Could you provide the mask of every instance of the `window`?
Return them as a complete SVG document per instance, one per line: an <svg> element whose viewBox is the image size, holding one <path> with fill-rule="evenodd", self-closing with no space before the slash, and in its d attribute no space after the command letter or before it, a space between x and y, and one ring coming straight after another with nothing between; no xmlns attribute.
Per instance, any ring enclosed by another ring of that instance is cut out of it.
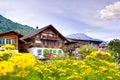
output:
<svg viewBox="0 0 120 80"><path fill-rule="evenodd" d="M61 42L59 42L59 46L62 47L63 45L63 43Z"/></svg>
<svg viewBox="0 0 120 80"><path fill-rule="evenodd" d="M42 51L41 50L37 50L38 55L42 55Z"/></svg>
<svg viewBox="0 0 120 80"><path fill-rule="evenodd" d="M58 50L58 53L62 53L62 50Z"/></svg>
<svg viewBox="0 0 120 80"><path fill-rule="evenodd" d="M12 43L11 39L6 39L6 44L12 44Z"/></svg>
<svg viewBox="0 0 120 80"><path fill-rule="evenodd" d="M4 39L0 38L0 45L7 44L12 44L12 40L10 39Z"/></svg>
<svg viewBox="0 0 120 80"><path fill-rule="evenodd" d="M49 43L47 41L43 41L43 45L47 45Z"/></svg>
<svg viewBox="0 0 120 80"><path fill-rule="evenodd" d="M55 44L54 40L53 42L52 40L50 43L51 46L54 46Z"/></svg>
<svg viewBox="0 0 120 80"><path fill-rule="evenodd" d="M53 54L54 52L56 55L57 51L58 50L53 50Z"/></svg>
<svg viewBox="0 0 120 80"><path fill-rule="evenodd" d="M5 43L4 39L1 38L0 41L0 45L4 44Z"/></svg>
<svg viewBox="0 0 120 80"><path fill-rule="evenodd" d="M40 45L41 41L37 40L35 40L35 43L39 43Z"/></svg>

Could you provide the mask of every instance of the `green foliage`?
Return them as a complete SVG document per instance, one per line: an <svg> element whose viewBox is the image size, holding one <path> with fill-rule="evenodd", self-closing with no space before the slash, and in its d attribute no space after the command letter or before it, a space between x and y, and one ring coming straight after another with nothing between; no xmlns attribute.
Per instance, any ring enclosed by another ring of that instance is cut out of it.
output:
<svg viewBox="0 0 120 80"><path fill-rule="evenodd" d="M10 44L6 44L0 47L7 50L15 50L15 46Z"/></svg>
<svg viewBox="0 0 120 80"><path fill-rule="evenodd" d="M53 54L56 54L57 50L53 50Z"/></svg>
<svg viewBox="0 0 120 80"><path fill-rule="evenodd" d="M11 20L7 19L1 15L0 16L0 33L5 32L11 30L15 30L21 33L22 34L27 34L33 31L35 30L33 28L26 25L22 25L18 23L12 22Z"/></svg>
<svg viewBox="0 0 120 80"><path fill-rule="evenodd" d="M15 55L13 54L17 52L14 52L15 48L15 46L10 44L6 44L0 47L0 61L3 60L8 60L11 56Z"/></svg>
<svg viewBox="0 0 120 80"><path fill-rule="evenodd" d="M92 52L97 50L95 48L88 45L84 45L82 46L77 50L79 54L83 54L83 58L84 58Z"/></svg>
<svg viewBox="0 0 120 80"><path fill-rule="evenodd" d="M45 58L47 55L48 54L52 54L53 51L52 50L45 49L43 50Z"/></svg>
<svg viewBox="0 0 120 80"><path fill-rule="evenodd" d="M44 49L44 53L49 53L49 50L48 49Z"/></svg>
<svg viewBox="0 0 120 80"><path fill-rule="evenodd" d="M51 50L49 50L49 54L52 54L53 51Z"/></svg>
<svg viewBox="0 0 120 80"><path fill-rule="evenodd" d="M111 40L108 45L108 47L110 50L112 54L113 55L114 55L115 60L117 64L120 64L120 40L118 39L113 39L115 40Z"/></svg>
<svg viewBox="0 0 120 80"><path fill-rule="evenodd" d="M83 60L82 61L80 60L75 59L75 60L68 57L68 55L60 56L59 56L53 60L50 59L46 61L41 62L40 60L36 60L32 55L32 54L27 53L23 53L15 52L11 51L11 53L9 53L9 49L6 53L6 51L2 51L0 57L0 58L7 55L6 54L11 54L13 55L6 60L1 60L0 63L0 80L120 80L120 66L117 66L114 62L110 60L112 56L111 55L110 53L106 52L99 51L95 51L86 56L87 57ZM45 49L45 52L51 52L51 50L47 49Z"/></svg>
<svg viewBox="0 0 120 80"><path fill-rule="evenodd" d="M120 53L120 40L118 39L113 39L115 40L111 40L108 45L109 45L109 49L115 52L116 53Z"/></svg>

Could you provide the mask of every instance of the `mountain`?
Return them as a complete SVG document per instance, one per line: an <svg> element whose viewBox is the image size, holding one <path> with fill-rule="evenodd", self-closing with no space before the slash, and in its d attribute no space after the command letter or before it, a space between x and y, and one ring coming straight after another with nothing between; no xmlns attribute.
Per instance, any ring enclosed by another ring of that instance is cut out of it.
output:
<svg viewBox="0 0 120 80"><path fill-rule="evenodd" d="M1 15L0 16L0 33L11 30L15 30L20 33L25 35L26 34L27 34L34 31L34 28L30 27L31 26L24 25L17 23L14 22L9 19L6 18Z"/></svg>

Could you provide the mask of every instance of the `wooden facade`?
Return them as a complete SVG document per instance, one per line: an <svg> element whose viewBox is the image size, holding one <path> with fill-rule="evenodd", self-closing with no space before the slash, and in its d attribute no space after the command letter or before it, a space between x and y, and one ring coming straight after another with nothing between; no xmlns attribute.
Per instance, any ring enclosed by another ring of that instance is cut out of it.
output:
<svg viewBox="0 0 120 80"><path fill-rule="evenodd" d="M40 44L40 47L44 47L53 48L63 47L64 45L64 39L63 39L59 36L58 35L58 34L54 32L50 29L46 29L46 30L40 33L34 37L33 43L36 44ZM35 46L37 45L32 45Z"/></svg>
<svg viewBox="0 0 120 80"><path fill-rule="evenodd" d="M10 44L14 45L16 50L18 50L19 46L19 41L20 43L19 38L21 38L23 35L15 31L12 30L4 33L2 33L0 35L0 46L4 45L5 44Z"/></svg>
<svg viewBox="0 0 120 80"><path fill-rule="evenodd" d="M72 47L79 47L83 45L88 45L89 42L88 41L84 41L80 40L82 41L70 42L66 43L66 47L69 47L67 48Z"/></svg>
<svg viewBox="0 0 120 80"><path fill-rule="evenodd" d="M94 39L96 40L88 40L82 39L84 40L80 39L68 38L67 39L58 31L51 25L49 25L40 29L37 29L33 32L29 34L24 36L17 32L12 30L13 31L10 31L3 33L0 34L0 46L1 46L5 44L11 44L15 45L16 49L17 49L21 52L27 52L27 49L32 47L47 48L62 48L66 47L66 51L75 51L76 49L77 48L78 48L83 45L98 46L101 41Z"/></svg>
<svg viewBox="0 0 120 80"><path fill-rule="evenodd" d="M39 47L43 48L41 47L46 48L63 48L64 47L66 42L67 42L67 39L60 33L51 25L49 25L43 28L39 29L38 29L32 33L29 34L21 38L21 40L28 42L22 46L27 46L27 48L34 47Z"/></svg>
<svg viewBox="0 0 120 80"><path fill-rule="evenodd" d="M67 52L71 51L75 51L77 49L75 48L80 48L80 46L87 45L90 43L88 41L80 40L78 41L71 41L67 43L66 44L66 48L67 46L66 50Z"/></svg>
<svg viewBox="0 0 120 80"><path fill-rule="evenodd" d="M72 39L68 38L68 43L66 43L66 44L67 49L65 50L71 54L74 53L72 54L76 53L76 49L79 48L84 45L88 45L94 47L98 47L101 42L102 41L96 41L84 40L80 40Z"/></svg>

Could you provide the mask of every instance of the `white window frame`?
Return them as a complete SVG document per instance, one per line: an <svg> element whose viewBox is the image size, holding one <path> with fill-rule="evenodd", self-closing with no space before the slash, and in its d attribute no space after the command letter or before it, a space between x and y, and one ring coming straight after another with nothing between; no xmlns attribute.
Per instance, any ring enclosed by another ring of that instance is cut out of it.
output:
<svg viewBox="0 0 120 80"><path fill-rule="evenodd" d="M5 44L5 39L3 38L0 38L1 39L4 41L2 42L4 43L0 44L1 45Z"/></svg>
<svg viewBox="0 0 120 80"><path fill-rule="evenodd" d="M10 39L10 44L12 44L12 39L8 38L5 38L4 41L6 45L7 43L7 39Z"/></svg>
<svg viewBox="0 0 120 80"><path fill-rule="evenodd" d="M50 44L50 46L55 46L55 42L53 41L51 41Z"/></svg>

